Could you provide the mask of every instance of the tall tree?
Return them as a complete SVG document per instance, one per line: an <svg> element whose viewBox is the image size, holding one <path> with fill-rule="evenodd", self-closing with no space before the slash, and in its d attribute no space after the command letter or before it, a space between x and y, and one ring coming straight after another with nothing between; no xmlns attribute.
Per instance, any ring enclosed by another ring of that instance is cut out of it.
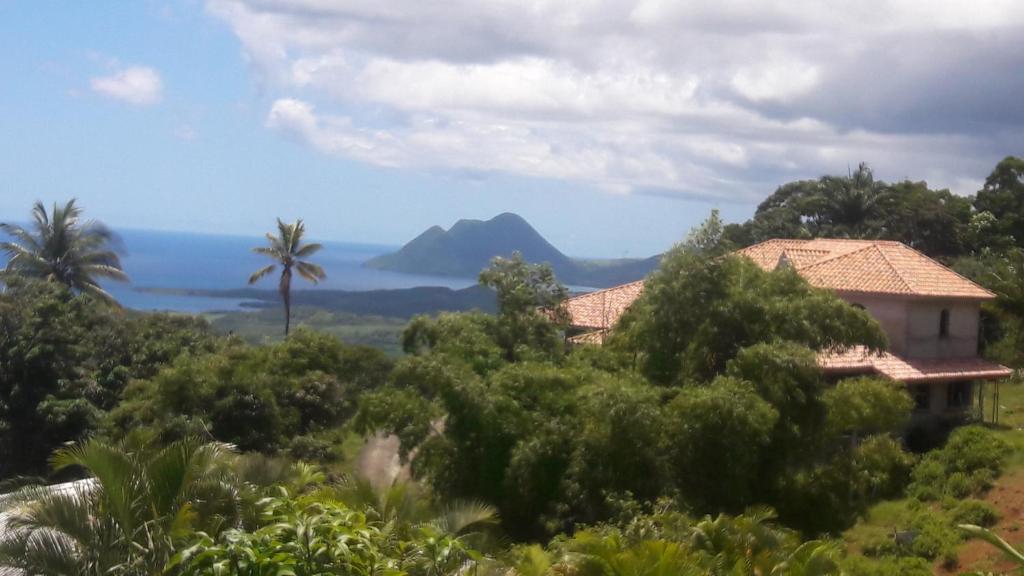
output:
<svg viewBox="0 0 1024 576"><path fill-rule="evenodd" d="M642 373L656 383L667 385L684 384L692 380L707 381L723 371L727 363L744 347L783 339L817 350L840 349L861 343L875 349L884 349L888 342L879 325L866 313L851 306L833 293L812 287L790 268L766 272L748 259L738 256L709 258L687 251L683 245L666 252L658 270L647 279L642 296L624 313L610 343L613 348L634 356Z"/></svg>
<svg viewBox="0 0 1024 576"><path fill-rule="evenodd" d="M829 234L836 236L867 237L871 235L870 229L879 215L879 201L885 184L875 181L872 170L866 163L862 162L855 171L845 178L825 177L821 179L825 193L821 211L817 216L823 229Z"/></svg>
<svg viewBox="0 0 1024 576"><path fill-rule="evenodd" d="M268 256L276 262L257 271L250 276L248 284L254 284L265 276L272 273L280 266L281 272L279 283L279 291L283 300L286 318L285 325L285 335L289 335L290 327L291 301L291 285L293 273L315 284L326 278L326 274L320 266L303 260L321 250L322 245L317 243L303 244L302 239L305 233L304 222L300 219L290 225L277 219L279 234L266 233L269 246L253 248L255 252Z"/></svg>
<svg viewBox="0 0 1024 576"><path fill-rule="evenodd" d="M753 218L742 224L730 224L723 229L723 238L735 245L745 246L775 238L851 238L897 240L934 257L951 257L964 254L976 244L987 246L996 227L991 212L974 222L971 199L958 196L947 190L933 190L924 182L905 181L889 184L876 179L867 163L861 163L856 170L845 176L824 176L816 180L803 180L784 184L760 204Z"/></svg>
<svg viewBox="0 0 1024 576"><path fill-rule="evenodd" d="M557 280L549 264L527 264L519 252L514 252L511 258L497 257L492 260L491 265L479 274L479 283L495 290L497 294L498 310L495 340L505 352L507 361L517 361L536 356L539 351L541 356L560 351L562 340L560 330L569 321L563 305L568 296L568 289Z"/></svg>
<svg viewBox="0 0 1024 576"><path fill-rule="evenodd" d="M0 230L13 238L0 244L0 248L10 256L4 274L46 279L64 284L74 291L91 294L111 303L116 303L113 297L100 286L99 279L104 278L119 281L128 281L117 254L110 246L114 234L100 222L90 220L81 221L82 210L73 198L62 206L55 204L49 214L42 202L36 202L32 210L33 223L30 229L7 223L0 223Z"/></svg>
<svg viewBox="0 0 1024 576"><path fill-rule="evenodd" d="M998 163L986 180L983 188L979 190L975 199L975 208L979 213L988 212L994 215L998 232L1009 238L1012 243L1018 246L1024 246L1024 159L1008 156Z"/></svg>

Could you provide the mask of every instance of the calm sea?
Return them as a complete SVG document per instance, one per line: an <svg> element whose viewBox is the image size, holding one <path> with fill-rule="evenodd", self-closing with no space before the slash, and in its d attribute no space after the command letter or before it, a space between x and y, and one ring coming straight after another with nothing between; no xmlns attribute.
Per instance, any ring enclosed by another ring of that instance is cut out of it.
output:
<svg viewBox="0 0 1024 576"><path fill-rule="evenodd" d="M190 312L237 309L243 300L172 295L137 291L139 288L218 289L245 288L250 274L270 262L266 258L252 252L250 248L266 243L264 238L133 230L118 230L123 246L122 264L132 281L129 285L114 283L106 287L126 307L142 310L160 310ZM473 284L475 280L402 274L363 268L362 263L377 255L393 251L397 247L334 242L325 242L323 250L310 259L326 268L327 280L314 288L350 290L394 289L421 286L440 286L462 288ZM276 277L266 277L256 287L276 289ZM292 289L313 289L313 285L297 278Z"/></svg>

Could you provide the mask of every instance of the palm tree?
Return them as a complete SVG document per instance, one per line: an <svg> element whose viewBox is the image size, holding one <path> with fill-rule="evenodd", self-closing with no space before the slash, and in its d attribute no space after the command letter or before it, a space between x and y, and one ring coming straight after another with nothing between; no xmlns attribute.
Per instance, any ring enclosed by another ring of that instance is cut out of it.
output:
<svg viewBox="0 0 1024 576"><path fill-rule="evenodd" d="M238 490L230 465L232 450L228 445L187 438L156 451L139 452L93 440L57 451L52 460L55 468L82 467L92 478L59 487L33 486L0 498L0 511L6 512L4 532L0 535L0 573L64 575L160 574L177 547L197 529L214 535L235 525L240 516Z"/></svg>
<svg viewBox="0 0 1024 576"><path fill-rule="evenodd" d="M883 197L883 186L874 180L873 173L869 166L863 162L847 178L827 177L822 179L825 188L824 209L824 218L829 225L828 234L850 235L857 237L863 235L866 225L878 216L881 208L880 202Z"/></svg>
<svg viewBox="0 0 1024 576"><path fill-rule="evenodd" d="M113 233L101 223L94 221L81 221L82 210L73 198L62 206L55 204L49 214L41 202L36 202L32 210L33 222L31 231L13 224L0 223L0 230L14 239L0 243L0 248L10 256L4 274L25 276L63 283L73 291L91 294L116 305L114 298L99 285L98 278L104 278L125 282L129 279L122 269L119 256L107 246L113 239Z"/></svg>
<svg viewBox="0 0 1024 576"><path fill-rule="evenodd" d="M293 270L303 278L315 284L327 277L321 266L303 260L321 249L323 245L316 243L302 245L302 238L305 232L304 222L300 219L292 224L287 224L279 219L277 221L279 232L277 236L271 233L265 234L270 245L252 249L258 253L263 254L275 260L275 264L268 265L251 275L249 279L250 286L276 270L279 265L282 269L279 284L279 291L283 300L286 318L285 327L285 337L289 334L290 327L291 297L290 293Z"/></svg>

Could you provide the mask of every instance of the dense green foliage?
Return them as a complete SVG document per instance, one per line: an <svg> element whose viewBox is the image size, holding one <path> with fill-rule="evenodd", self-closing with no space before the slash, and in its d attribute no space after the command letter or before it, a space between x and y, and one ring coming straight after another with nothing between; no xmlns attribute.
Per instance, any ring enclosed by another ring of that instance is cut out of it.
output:
<svg viewBox="0 0 1024 576"><path fill-rule="evenodd" d="M853 344L884 345L884 337L874 321L827 292L816 290L790 271L767 273L734 258L713 258L713 250L693 251L682 248L666 258L663 270L693 270L692 283L671 281L673 272L661 272L667 287L654 278L654 293L632 315L627 334L612 346L596 349L578 348L565 355L542 339L531 338L540 322L555 325L535 311L540 301L530 282L530 266L520 261L501 261L483 275L500 274L507 281L495 283L501 307L497 316L449 315L413 321L403 339L412 356L398 362L387 386L363 396L357 421L363 431L382 429L400 436L404 455L416 450L412 471L443 498L478 498L496 506L509 533L517 537L546 537L576 525L609 519L617 497L648 501L674 495L685 508L701 513L738 512L755 503L776 505L788 523L816 533L846 526L872 499L899 490L907 479L911 459L889 437L906 419L912 404L905 391L884 382L867 380L847 383L833 399L816 366L814 349ZM661 354L676 372L646 370L645 359ZM651 326L663 326L667 338L681 344L671 352L653 335ZM689 324L677 327L661 320L687 307ZM698 293L711 295L721 289L725 294L713 306L698 306ZM717 331L731 315L738 329ZM508 333L519 334L516 346L509 346ZM845 441L848 434L866 441Z"/></svg>
<svg viewBox="0 0 1024 576"><path fill-rule="evenodd" d="M217 537L200 532L197 542L183 549L169 566L172 570L192 575L249 574L293 574L297 576L310 576L324 574L346 574L371 576L377 574L407 574L411 576L438 576L452 574L484 558L481 554L465 545L461 539L429 524L417 526L403 538L394 533L394 526L368 520L367 515L344 504L326 499L285 496L261 502L259 528L251 532L239 529L228 531Z"/></svg>
<svg viewBox="0 0 1024 576"><path fill-rule="evenodd" d="M610 344L636 357L640 371L657 384L679 384L691 379L704 380L722 371L726 363L744 347L780 340L797 343L815 350L826 350L861 344L877 349L885 348L887 341L880 327L866 312L850 306L830 292L812 288L794 271L787 269L766 272L748 260L737 256L712 258L692 252L684 244L665 255L660 268L647 281L642 295L623 316Z"/></svg>
<svg viewBox="0 0 1024 576"><path fill-rule="evenodd" d="M333 337L300 329L283 342L265 346L250 346L230 339L215 350L202 354L183 355L151 378L134 380L125 391L123 401L110 415L113 434L123 435L142 427L152 430L164 441L208 430L214 437L243 449L267 452L289 449L301 457L309 457L320 446L330 453L332 435L323 435L340 426L353 415L358 395L377 386L385 380L391 369L391 360L381 352L367 347L346 346Z"/></svg>
<svg viewBox="0 0 1024 576"><path fill-rule="evenodd" d="M58 283L10 279L6 291L0 293L0 477L44 473L50 452L63 443L81 438L97 428L106 413L118 404L122 391L133 379L153 377L162 366L179 356L208 351L214 346L204 322L187 317L127 314L99 305L87 295L75 296Z"/></svg>
<svg viewBox="0 0 1024 576"><path fill-rule="evenodd" d="M976 245L977 241L972 232L984 219L972 227L974 215L970 198L959 197L947 190L930 190L926 183L907 181L890 184L875 180L869 167L863 163L847 177L830 176L784 184L759 205L754 217L742 225L729 225L724 233L727 239L741 246L776 238L850 237L897 240L933 256L957 256L965 253Z"/></svg>
<svg viewBox="0 0 1024 576"><path fill-rule="evenodd" d="M1004 441L981 427L964 427L953 432L944 447L927 453L914 470L912 482L907 493L921 500L936 500L946 496L959 499L983 493L991 487L992 483L1002 469L1010 449Z"/></svg>

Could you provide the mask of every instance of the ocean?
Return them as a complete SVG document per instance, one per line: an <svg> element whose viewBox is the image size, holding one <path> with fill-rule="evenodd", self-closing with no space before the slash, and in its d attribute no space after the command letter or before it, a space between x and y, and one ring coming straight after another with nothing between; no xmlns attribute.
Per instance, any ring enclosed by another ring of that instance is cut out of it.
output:
<svg viewBox="0 0 1024 576"><path fill-rule="evenodd" d="M239 309L245 300L167 294L139 291L139 288L204 289L230 289L245 288L250 274L271 261L266 257L253 253L251 248L266 244L265 238L137 230L117 230L121 243L123 267L131 279L131 284L108 283L104 286L126 307L139 310L152 311L198 312ZM421 286L440 286L458 289L475 284L475 279L413 275L363 268L362 263L375 256L393 251L398 247L338 242L324 242L324 248L310 259L325 269L328 279L316 286L296 277L292 290L313 289L336 289L356 291L380 289L397 289ZM276 289L276 276L269 276L257 283L256 288Z"/></svg>

